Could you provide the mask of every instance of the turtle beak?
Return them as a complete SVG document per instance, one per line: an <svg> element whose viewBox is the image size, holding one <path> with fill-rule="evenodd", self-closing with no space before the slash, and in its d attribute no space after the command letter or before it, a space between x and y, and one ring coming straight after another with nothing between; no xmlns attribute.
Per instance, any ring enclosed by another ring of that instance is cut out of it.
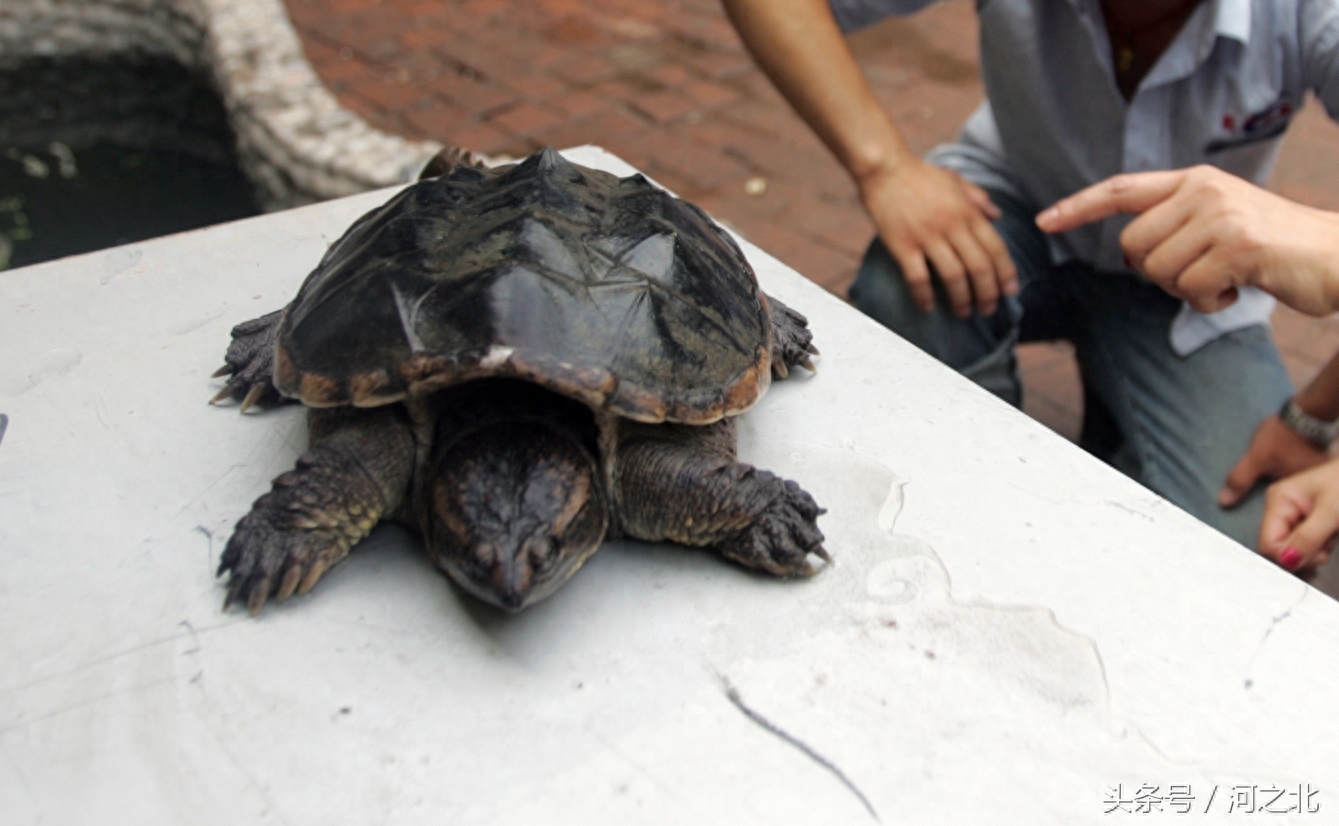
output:
<svg viewBox="0 0 1339 826"><path fill-rule="evenodd" d="M499 607L514 613L519 611L530 603L530 597L535 580L535 572L531 562L530 541L523 545L506 550L498 549L492 571L493 593Z"/></svg>

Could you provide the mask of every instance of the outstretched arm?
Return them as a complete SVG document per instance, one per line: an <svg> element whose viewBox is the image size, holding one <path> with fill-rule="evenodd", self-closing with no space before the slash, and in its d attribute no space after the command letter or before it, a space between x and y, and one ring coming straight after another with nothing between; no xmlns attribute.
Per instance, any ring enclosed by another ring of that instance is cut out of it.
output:
<svg viewBox="0 0 1339 826"><path fill-rule="evenodd" d="M1015 294L1018 276L1006 248L989 222L1000 214L984 191L952 172L928 164L914 155L879 103L846 44L825 0L724 0L726 11L759 65L809 126L813 129L852 176L881 239L901 265L918 306L927 311L934 306L929 264L943 281L955 313L966 317L974 305L983 315L993 313L1001 293Z"/></svg>

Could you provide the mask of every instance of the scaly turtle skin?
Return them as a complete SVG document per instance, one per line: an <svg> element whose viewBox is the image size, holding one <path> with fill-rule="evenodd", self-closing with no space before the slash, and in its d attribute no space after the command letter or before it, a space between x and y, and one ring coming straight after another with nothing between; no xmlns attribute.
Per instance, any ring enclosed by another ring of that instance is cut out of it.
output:
<svg viewBox="0 0 1339 826"><path fill-rule="evenodd" d="M219 568L231 574L227 601L244 600L255 613L267 599L307 590L382 519L400 520L420 531L435 563L468 593L513 612L550 594L608 537L621 535L715 549L741 564L782 576L813 574L808 553L827 559L815 518L823 511L795 484L736 461L733 421L794 365L810 368L811 337L803 317L764 295L736 243L699 209L652 186L640 175L623 178L572 164L548 148L519 164L491 169L471 164L467 153L448 150L428 167L432 174L358 220L327 253L286 309L237 326L221 373L232 376L217 398L239 398L245 408L295 397L311 408L311 449L238 524Z"/></svg>

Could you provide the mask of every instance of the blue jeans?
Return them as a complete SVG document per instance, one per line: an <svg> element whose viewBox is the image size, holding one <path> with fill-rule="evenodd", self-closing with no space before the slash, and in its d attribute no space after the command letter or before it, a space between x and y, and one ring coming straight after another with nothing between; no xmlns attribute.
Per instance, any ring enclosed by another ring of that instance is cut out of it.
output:
<svg viewBox="0 0 1339 826"><path fill-rule="evenodd" d="M1264 501L1262 484L1232 510L1220 509L1215 499L1230 470L1244 454L1256 427L1288 398L1293 388L1267 326L1255 326L1229 333L1183 358L1172 351L1168 331L1181 303L1146 280L1126 273L1099 272L1080 264L1052 265L1046 240L1032 221L1037 210L1000 192L989 193L1004 215L994 223L1019 270L1020 294L1001 303L994 316L959 319L952 314L941 283L935 275L936 308L927 314L916 307L899 266L878 238L869 247L849 296L857 308L1011 404L1021 407L1023 390L1013 350L1015 343L1064 339L1074 344L1084 387L1085 413L1081 445L1208 524L1250 548L1255 548Z"/></svg>

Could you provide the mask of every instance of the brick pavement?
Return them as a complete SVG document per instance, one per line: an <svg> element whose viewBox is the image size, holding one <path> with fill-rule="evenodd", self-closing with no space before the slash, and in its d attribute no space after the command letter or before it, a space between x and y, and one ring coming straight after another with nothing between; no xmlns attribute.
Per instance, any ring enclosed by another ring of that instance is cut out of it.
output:
<svg viewBox="0 0 1339 826"><path fill-rule="evenodd" d="M314 68L344 105L385 131L457 144L490 154L524 155L539 147L597 143L629 160L833 292L843 296L872 230L843 171L754 67L715 0L286 0ZM852 36L851 44L878 96L917 151L951 137L983 96L978 73L975 17L971 0L946 0L913 17L886 21ZM1339 209L1339 131L1310 105L1290 132L1274 184L1283 194L1318 206ZM1021 347L1029 414L1071 439L1078 435L1081 401L1073 359L1066 344ZM1276 334L1295 382L1308 380L1339 345L1339 321L1308 319L1282 309L1276 317Z"/></svg>

